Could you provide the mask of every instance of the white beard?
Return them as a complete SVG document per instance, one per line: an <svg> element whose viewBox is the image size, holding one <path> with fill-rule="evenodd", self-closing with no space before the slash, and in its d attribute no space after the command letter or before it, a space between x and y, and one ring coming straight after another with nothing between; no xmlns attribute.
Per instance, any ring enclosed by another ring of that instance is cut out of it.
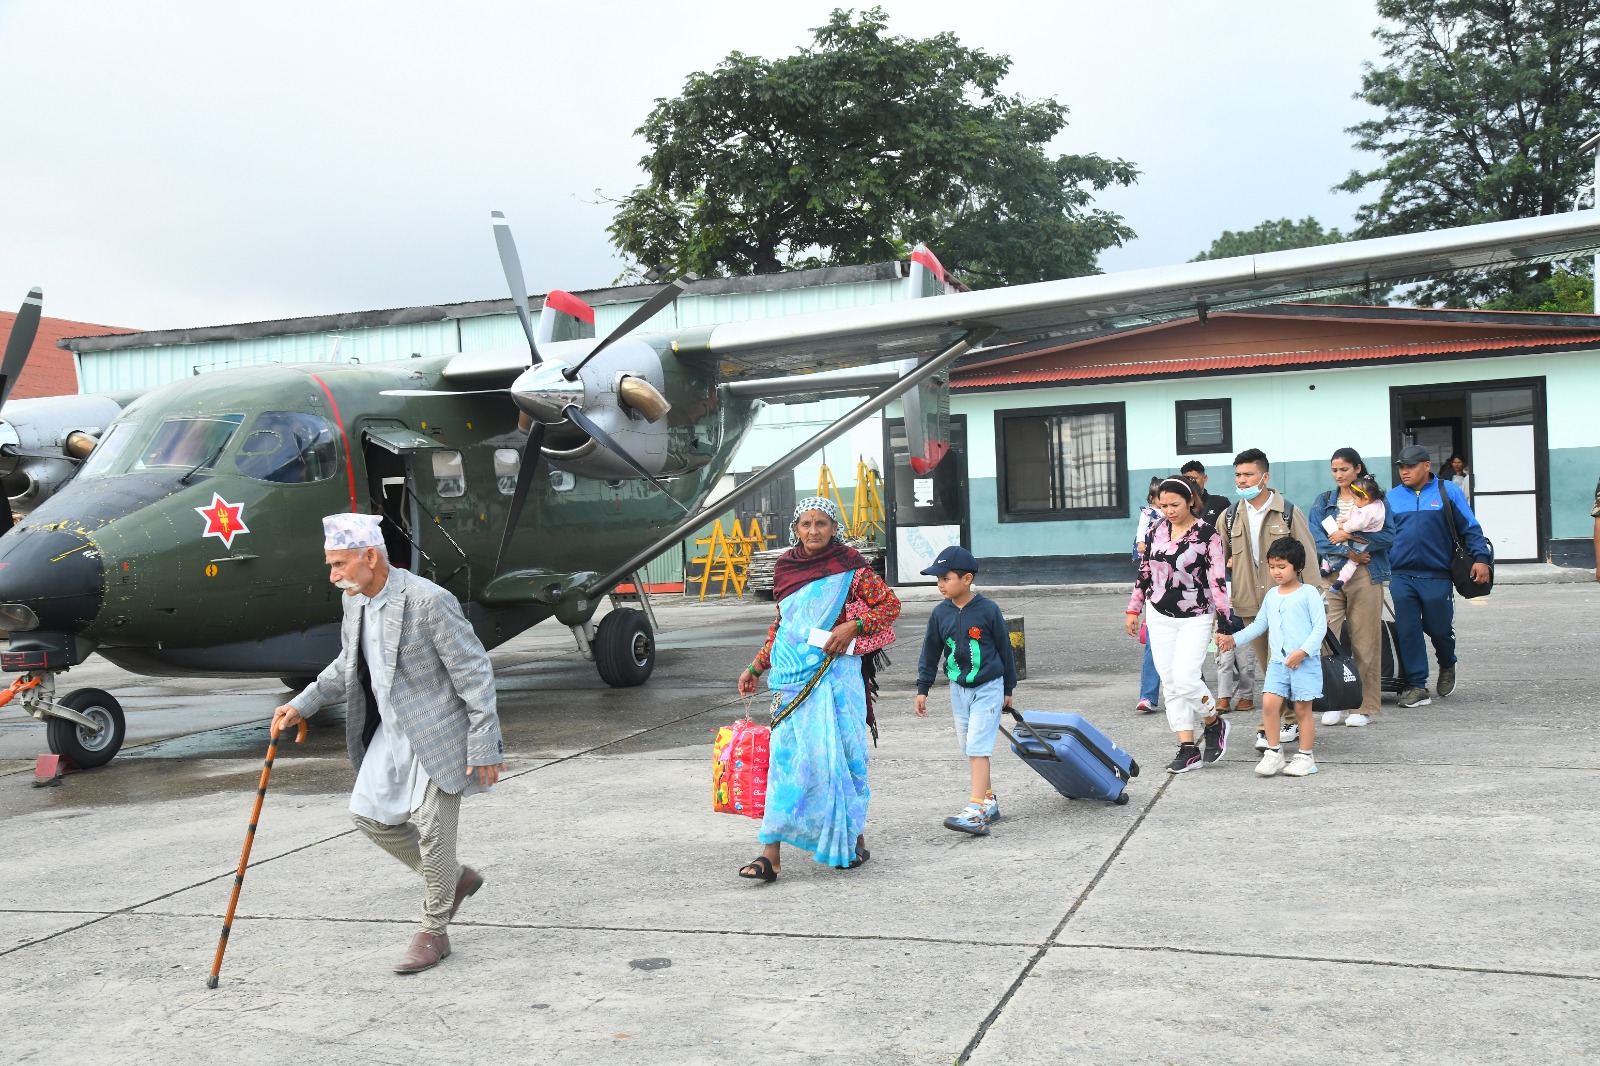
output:
<svg viewBox="0 0 1600 1066"><path fill-rule="evenodd" d="M347 579L334 582L337 587L348 592L359 589L360 585Z"/></svg>

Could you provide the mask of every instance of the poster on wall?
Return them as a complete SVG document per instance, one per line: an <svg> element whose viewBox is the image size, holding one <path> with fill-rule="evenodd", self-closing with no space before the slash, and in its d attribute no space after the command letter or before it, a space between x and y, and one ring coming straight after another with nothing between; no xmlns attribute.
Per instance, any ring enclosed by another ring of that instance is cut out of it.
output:
<svg viewBox="0 0 1600 1066"><path fill-rule="evenodd" d="M935 584L937 579L920 574L920 571L932 564L944 548L960 544L961 528L959 524L945 525L897 526L895 532L897 581L901 584Z"/></svg>

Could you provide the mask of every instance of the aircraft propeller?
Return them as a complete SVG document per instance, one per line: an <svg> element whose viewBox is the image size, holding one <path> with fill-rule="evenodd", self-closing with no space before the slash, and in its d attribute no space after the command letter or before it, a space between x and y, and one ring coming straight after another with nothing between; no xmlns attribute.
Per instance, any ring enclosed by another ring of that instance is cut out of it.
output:
<svg viewBox="0 0 1600 1066"><path fill-rule="evenodd" d="M465 390L450 395L509 393L532 423L520 457L517 477L494 570L498 573L527 501L527 496L540 463L546 426L568 421L688 513L689 509L669 493L667 486L582 409L585 393L579 375L585 365L618 340L632 332L669 305L698 278L690 272L666 284L573 366L545 365L532 321L522 267L508 220L500 210L490 212L500 262L530 351L530 367L509 389ZM642 376L626 375L619 389L620 400L652 424L671 408L657 388ZM385 396L436 396L442 394L435 390L386 390Z"/></svg>
<svg viewBox="0 0 1600 1066"><path fill-rule="evenodd" d="M37 333L42 313L42 290L38 287L32 287L15 317L0 365L0 410L4 407L23 369ZM7 531L13 526L11 508L0 498L0 533Z"/></svg>

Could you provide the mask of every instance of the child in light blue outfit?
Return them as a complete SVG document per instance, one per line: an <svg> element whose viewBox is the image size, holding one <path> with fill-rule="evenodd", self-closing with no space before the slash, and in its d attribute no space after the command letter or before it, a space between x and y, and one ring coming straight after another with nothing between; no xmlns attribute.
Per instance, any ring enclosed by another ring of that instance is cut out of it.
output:
<svg viewBox="0 0 1600 1066"><path fill-rule="evenodd" d="M1275 540L1266 551L1269 573L1277 589L1264 597L1260 612L1249 626L1230 637L1218 635L1218 648L1247 643L1265 632L1269 636L1270 659L1265 676L1263 706L1263 755L1255 773L1266 778L1282 772L1285 776L1302 777L1318 773L1313 752L1315 724L1311 705L1324 694L1321 650L1327 627L1326 615L1319 589L1302 583L1299 576L1306 563L1305 548L1293 537ZM1280 737L1280 719L1285 701L1292 701L1299 731L1300 748L1287 766L1279 746L1271 742Z"/></svg>

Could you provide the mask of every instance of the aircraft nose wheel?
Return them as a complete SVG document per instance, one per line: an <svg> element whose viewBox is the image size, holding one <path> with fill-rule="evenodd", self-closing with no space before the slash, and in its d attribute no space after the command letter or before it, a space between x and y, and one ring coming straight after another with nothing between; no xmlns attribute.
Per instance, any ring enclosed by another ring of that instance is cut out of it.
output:
<svg viewBox="0 0 1600 1066"><path fill-rule="evenodd" d="M655 659L655 645L652 632L642 612L629 608L621 608L608 613L600 622L593 642L596 664L601 678L611 687L631 687L644 683L653 671Z"/></svg>
<svg viewBox="0 0 1600 1066"><path fill-rule="evenodd" d="M108 693L98 689L86 688L72 691L58 701L60 705L80 713L100 727L97 732L68 719L52 717L47 721L47 740L52 753L65 756L82 770L106 765L118 752L125 738L125 718L119 702Z"/></svg>

